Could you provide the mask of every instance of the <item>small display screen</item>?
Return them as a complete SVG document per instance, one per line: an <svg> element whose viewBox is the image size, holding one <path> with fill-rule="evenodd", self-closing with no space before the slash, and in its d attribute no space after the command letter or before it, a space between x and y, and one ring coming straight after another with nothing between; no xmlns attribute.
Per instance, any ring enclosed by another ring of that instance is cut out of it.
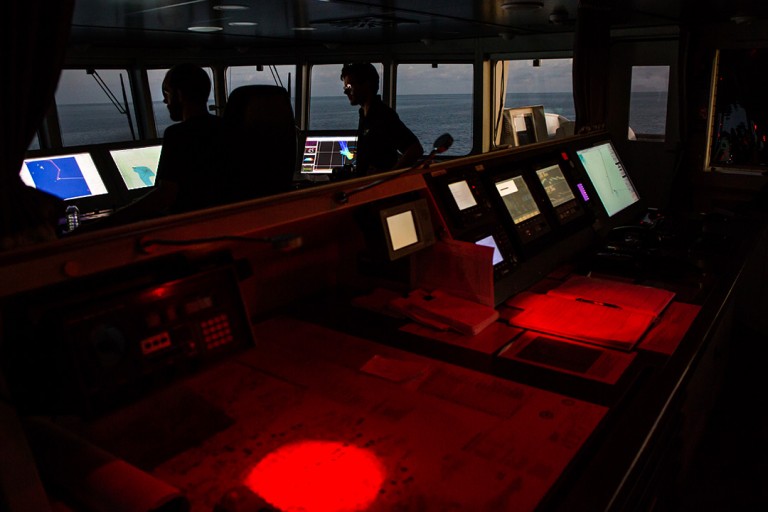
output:
<svg viewBox="0 0 768 512"><path fill-rule="evenodd" d="M305 142L301 168L302 174L325 174L332 173L334 168L342 167L353 162L356 156L356 145L357 141L356 136L318 136L308 135Z"/></svg>
<svg viewBox="0 0 768 512"><path fill-rule="evenodd" d="M596 191L609 217L639 201L639 196L624 168L615 150L610 142L606 142L593 147L581 149L576 152Z"/></svg>
<svg viewBox="0 0 768 512"><path fill-rule="evenodd" d="M492 264L495 266L504 261L503 257L493 236L490 235L486 237L476 241L475 244L490 247L494 250L493 251Z"/></svg>
<svg viewBox="0 0 768 512"><path fill-rule="evenodd" d="M29 186L46 192L64 200L108 194L107 189L90 154L86 153L62 155L39 158L25 159L20 172L21 180Z"/></svg>
<svg viewBox="0 0 768 512"><path fill-rule="evenodd" d="M390 236L392 246L392 250L396 251L408 246L412 245L418 242L418 237L412 210L407 211L387 217L386 221Z"/></svg>
<svg viewBox="0 0 768 512"><path fill-rule="evenodd" d="M110 150L110 154L127 188L131 190L154 186L161 150L161 145L117 150Z"/></svg>
<svg viewBox="0 0 768 512"><path fill-rule="evenodd" d="M557 164L537 170L536 173L553 207L556 207L575 199L575 197L559 165Z"/></svg>
<svg viewBox="0 0 768 512"><path fill-rule="evenodd" d="M496 187L514 223L518 224L539 215L540 211L523 177L518 175L517 177L497 182Z"/></svg>
<svg viewBox="0 0 768 512"><path fill-rule="evenodd" d="M461 211L468 209L477 205L477 202L467 182L463 180L461 181L455 182L448 185L450 191L454 200Z"/></svg>

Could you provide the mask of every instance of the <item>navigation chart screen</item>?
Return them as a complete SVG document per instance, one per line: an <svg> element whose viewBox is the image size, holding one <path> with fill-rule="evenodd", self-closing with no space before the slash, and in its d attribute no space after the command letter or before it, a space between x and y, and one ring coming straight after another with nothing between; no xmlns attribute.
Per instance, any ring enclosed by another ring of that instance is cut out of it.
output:
<svg viewBox="0 0 768 512"><path fill-rule="evenodd" d="M639 201L639 196L614 148L609 141L595 146L575 151L589 177L609 217Z"/></svg>
<svg viewBox="0 0 768 512"><path fill-rule="evenodd" d="M110 154L127 188L131 190L154 186L161 150L161 145L155 145L153 146L114 150L110 150Z"/></svg>
<svg viewBox="0 0 768 512"><path fill-rule="evenodd" d="M540 211L523 177L520 176L502 181L495 183L498 192L502 199L506 208L511 216L514 223L519 224L540 214Z"/></svg>
<svg viewBox="0 0 768 512"><path fill-rule="evenodd" d="M67 154L48 157L25 159L20 172L20 176L23 182L28 186L38 189L65 200L91 196L107 194L108 192L89 153Z"/></svg>
<svg viewBox="0 0 768 512"><path fill-rule="evenodd" d="M352 163L356 155L356 136L316 136L308 135L305 142L301 170L303 174L328 173L332 173L333 168L341 167Z"/></svg>

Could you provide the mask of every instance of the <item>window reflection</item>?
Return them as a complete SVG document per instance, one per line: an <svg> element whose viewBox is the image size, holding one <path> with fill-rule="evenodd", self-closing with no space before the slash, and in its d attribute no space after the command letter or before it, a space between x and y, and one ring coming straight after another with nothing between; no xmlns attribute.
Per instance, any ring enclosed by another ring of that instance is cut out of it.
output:
<svg viewBox="0 0 768 512"><path fill-rule="evenodd" d="M716 62L717 69L713 86L714 108L710 115L711 130L709 154L710 167L718 168L739 168L763 171L768 163L768 146L765 141L768 134L768 98L765 93L768 82L768 49L719 50Z"/></svg>

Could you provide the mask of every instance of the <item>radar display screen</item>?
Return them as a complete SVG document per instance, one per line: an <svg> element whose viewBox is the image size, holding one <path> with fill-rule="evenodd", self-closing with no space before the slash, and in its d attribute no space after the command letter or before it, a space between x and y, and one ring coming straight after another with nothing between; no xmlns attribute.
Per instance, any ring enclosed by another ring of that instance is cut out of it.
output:
<svg viewBox="0 0 768 512"><path fill-rule="evenodd" d="M537 170L536 173L553 207L557 207L574 199L575 197L568 183L565 178L559 165L557 164Z"/></svg>
<svg viewBox="0 0 768 512"><path fill-rule="evenodd" d="M540 214L540 211L523 177L518 175L517 177L497 182L495 185L500 196L514 223L519 224Z"/></svg>

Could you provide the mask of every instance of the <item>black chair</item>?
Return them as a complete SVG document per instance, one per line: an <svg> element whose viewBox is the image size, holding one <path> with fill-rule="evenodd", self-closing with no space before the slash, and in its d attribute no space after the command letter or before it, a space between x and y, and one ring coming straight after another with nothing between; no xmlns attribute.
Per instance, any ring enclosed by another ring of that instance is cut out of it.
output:
<svg viewBox="0 0 768 512"><path fill-rule="evenodd" d="M223 113L226 140L224 144L227 180L231 181L231 202L279 193L291 190L294 174L298 164L298 133L289 94L284 87L270 85L249 85L236 88L231 92Z"/></svg>

